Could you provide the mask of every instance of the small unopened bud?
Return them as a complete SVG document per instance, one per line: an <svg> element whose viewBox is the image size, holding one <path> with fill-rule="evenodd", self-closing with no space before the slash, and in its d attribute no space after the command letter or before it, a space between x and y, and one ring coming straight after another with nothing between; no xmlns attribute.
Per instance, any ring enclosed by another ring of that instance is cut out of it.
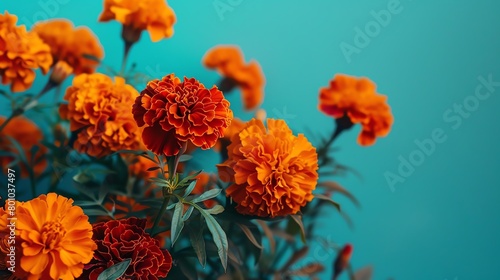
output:
<svg viewBox="0 0 500 280"><path fill-rule="evenodd" d="M58 85L62 83L67 77L73 73L73 69L69 64L64 61L60 60L52 67L52 72L50 76L50 81L55 84Z"/></svg>

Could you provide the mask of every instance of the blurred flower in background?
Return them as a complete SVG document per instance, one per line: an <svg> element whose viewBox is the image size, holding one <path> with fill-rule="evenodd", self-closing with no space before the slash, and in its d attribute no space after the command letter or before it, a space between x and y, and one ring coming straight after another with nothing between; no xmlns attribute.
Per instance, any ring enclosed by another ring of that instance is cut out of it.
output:
<svg viewBox="0 0 500 280"><path fill-rule="evenodd" d="M5 12L5 14L0 14L0 75L2 78L2 84L10 84L11 92L21 92L30 88L35 78L35 70L41 69L43 74L46 74L53 62L50 47L42 41L36 33L31 32L27 32L25 26L16 26L17 16Z"/></svg>

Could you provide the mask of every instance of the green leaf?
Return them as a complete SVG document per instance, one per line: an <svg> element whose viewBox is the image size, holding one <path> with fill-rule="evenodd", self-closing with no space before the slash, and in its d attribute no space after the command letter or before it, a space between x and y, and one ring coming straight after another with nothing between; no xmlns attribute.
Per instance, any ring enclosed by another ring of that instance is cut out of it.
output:
<svg viewBox="0 0 500 280"><path fill-rule="evenodd" d="M94 178L94 177L87 173L83 171L80 172L73 176L73 180L76 182L81 184L85 184L91 182Z"/></svg>
<svg viewBox="0 0 500 280"><path fill-rule="evenodd" d="M194 157L192 155L184 154L180 156L179 161L180 162L184 162L188 161Z"/></svg>
<svg viewBox="0 0 500 280"><path fill-rule="evenodd" d="M302 220L302 216L296 214L294 215L290 215L291 219L298 225L300 229L301 239L305 245L306 241L305 232L304 226Z"/></svg>
<svg viewBox="0 0 500 280"><path fill-rule="evenodd" d="M183 221L187 221L191 215L193 211L194 207L195 206L190 205L192 206L189 206L187 210L184 214L182 218Z"/></svg>
<svg viewBox="0 0 500 280"><path fill-rule="evenodd" d="M192 192L196 185L197 180L193 180L186 189L184 194L183 197L184 198L186 197Z"/></svg>
<svg viewBox="0 0 500 280"><path fill-rule="evenodd" d="M206 264L206 258L205 243L203 235L203 231L204 227L202 223L200 228L194 231L192 228L188 228L189 232L190 240L192 246L197 256L198 260L202 266L204 268Z"/></svg>
<svg viewBox="0 0 500 280"><path fill-rule="evenodd" d="M226 234L216 220L206 211L198 206L194 206L198 209L205 219L207 226L218 249L218 254L225 271L227 269L228 249L229 248Z"/></svg>
<svg viewBox="0 0 500 280"><path fill-rule="evenodd" d="M332 181L325 181L327 182L322 182L318 183L318 186L323 187L330 190L344 194L347 197L358 207L360 207L360 205L357 199L348 191L343 187L337 183Z"/></svg>
<svg viewBox="0 0 500 280"><path fill-rule="evenodd" d="M222 189L212 189L195 198L190 202L195 203L196 203L210 199L216 197L221 193Z"/></svg>
<svg viewBox="0 0 500 280"><path fill-rule="evenodd" d="M341 212L341 208L339 204L331 199L331 198L325 195L321 194L315 194L314 197L321 200L326 201L333 205L339 212Z"/></svg>
<svg viewBox="0 0 500 280"><path fill-rule="evenodd" d="M287 271L289 267L290 267L299 260L306 256L309 250L309 248L308 246L304 246L299 250L294 252L293 254L287 262L280 270L282 272L283 272Z"/></svg>
<svg viewBox="0 0 500 280"><path fill-rule="evenodd" d="M257 241L252 232L246 225L240 223L236 224L238 225L249 240L254 246L260 249L262 249L263 248L261 244Z"/></svg>
<svg viewBox="0 0 500 280"><path fill-rule="evenodd" d="M214 215L222 213L224 211L224 207L220 205L215 205L214 207L206 210L208 212L212 215Z"/></svg>
<svg viewBox="0 0 500 280"><path fill-rule="evenodd" d="M182 218L183 207L183 203L180 201L175 204L175 206L174 213L172 218L171 227L171 234L172 246L173 246L180 235L181 232L184 226L184 221Z"/></svg>
<svg viewBox="0 0 500 280"><path fill-rule="evenodd" d="M89 216L109 216L109 213L106 211L99 209L84 209L84 213Z"/></svg>
<svg viewBox="0 0 500 280"><path fill-rule="evenodd" d="M115 280L121 277L125 272L128 268L131 262L131 261L130 257L129 259L125 259L124 261L117 263L103 271L98 277L97 280Z"/></svg>

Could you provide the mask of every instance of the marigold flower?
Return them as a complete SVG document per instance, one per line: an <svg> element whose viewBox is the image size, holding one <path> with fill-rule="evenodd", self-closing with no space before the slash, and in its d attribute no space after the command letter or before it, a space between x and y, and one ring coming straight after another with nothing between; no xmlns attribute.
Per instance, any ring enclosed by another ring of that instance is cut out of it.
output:
<svg viewBox="0 0 500 280"><path fill-rule="evenodd" d="M184 78L183 82L173 74L165 76L162 80L152 80L137 98L133 107L133 114L137 124L141 127L146 125L142 135L143 141L147 148L157 154L163 154L167 156L177 155L183 147L185 147L188 141L203 149L209 149L215 145L218 138L223 137L225 129L230 125L233 115L229 107L229 103L224 97L223 93L215 87L208 89L194 78Z"/></svg>
<svg viewBox="0 0 500 280"><path fill-rule="evenodd" d="M176 17L174 11L170 8L165 0L104 0L104 9L98 20L102 22L113 20L119 21L124 27L122 35L126 42L133 43L139 39L140 33L144 30L148 31L153 42L157 42L164 38L168 38L172 36L174 32L173 27L176 21Z"/></svg>
<svg viewBox="0 0 500 280"><path fill-rule="evenodd" d="M24 91L30 88L35 78L35 70L40 68L45 75L52 64L52 59L50 47L42 41L36 33L31 32L27 32L25 26L16 26L17 16L5 12L5 14L0 14L0 75L2 78L2 84L11 84L11 91L18 92Z"/></svg>
<svg viewBox="0 0 500 280"><path fill-rule="evenodd" d="M235 86L239 86L241 89L243 103L245 107L245 110L251 110L259 106L263 102L264 93L265 77L259 64L255 60L245 65L243 55L238 47L234 46L217 46L207 52L203 60L204 65L208 68L215 69L226 79L222 81L221 90L231 90Z"/></svg>
<svg viewBox="0 0 500 280"><path fill-rule="evenodd" d="M90 56L98 59L102 59L104 55L103 49L96 35L88 28L82 26L75 28L70 20L63 19L53 19L37 23L33 28L33 32L37 33L44 42L50 46L55 65L58 61L64 61L71 67L75 74L88 73L93 73L98 65L97 60L88 58Z"/></svg>
<svg viewBox="0 0 500 280"><path fill-rule="evenodd" d="M30 120L22 116L19 116L12 119L0 132L0 150L19 155L20 152L24 153L28 163L33 158L33 165L30 166L33 170L35 176L39 175L45 170L47 163L45 156L47 148L39 143L44 138L40 129ZM5 171L5 167L14 161L13 157L2 155L0 158L0 167ZM27 167L22 161L19 164L21 171L21 177L28 177L29 173ZM7 137L7 136L13 138L18 143L23 150L19 152ZM0 125L6 121L6 118L0 116ZM38 150L33 150L31 149L36 146ZM33 156L32 151L37 151Z"/></svg>
<svg viewBox="0 0 500 280"><path fill-rule="evenodd" d="M120 150L134 150L138 148L139 144L139 130L134 120L130 109L138 92L131 86L125 83L124 79L120 77L115 77L115 82L108 76L98 73L92 74L80 74L73 79L73 84L66 91L64 99L68 101L68 104L61 105L59 110L62 118L70 120L70 130L78 134L77 138L74 144L74 148L80 152L83 152L95 157L101 157Z"/></svg>
<svg viewBox="0 0 500 280"><path fill-rule="evenodd" d="M347 116L353 124L360 123L362 126L362 131L358 138L358 143L364 146L371 145L375 142L377 137L381 137L385 136L389 133L393 122L393 118L387 100L386 96L376 93L376 86L372 81L367 78L360 78L339 74L334 77L329 86L321 89L319 99L319 110L325 114L333 117L337 119Z"/></svg>
<svg viewBox="0 0 500 280"><path fill-rule="evenodd" d="M261 217L272 217L283 216L297 213L302 206L313 199L312 191L315 189L318 177L318 159L316 150L302 133L295 137L283 120L267 119L267 131L261 120L252 119L243 130L234 136L228 148L228 160L217 166L221 180L234 183L226 191L227 195L231 197L237 204L236 209L239 213L247 215L255 215Z"/></svg>
<svg viewBox="0 0 500 280"><path fill-rule="evenodd" d="M172 266L172 257L168 251L159 247L159 242L144 231L146 224L146 220L133 217L125 220L112 220L107 222L103 222L93 225L94 239L98 247L94 257L90 263L85 266L85 270L81 278L93 280L97 279L98 275L107 268L128 258L132 260L128 268L119 280L129 279L158 279L161 277L166 277Z"/></svg>
<svg viewBox="0 0 500 280"><path fill-rule="evenodd" d="M8 227L9 221L7 218L9 218L8 214L7 213L3 208L4 207L0 208L0 270L6 270L7 268L13 266L8 264L8 262L11 259L7 256L10 252L9 235L10 237L10 228ZM7 203L6 201L6 205L7 207ZM15 257L14 260L12 261L15 261Z"/></svg>
<svg viewBox="0 0 500 280"><path fill-rule="evenodd" d="M73 279L81 275L84 265L92 259L96 245L92 238L92 227L82 209L77 206L73 206L73 200L53 193L41 195L33 200L23 203L19 203L16 210L17 220L17 235L22 245L22 251L20 255L20 267L16 267L15 275L23 279Z"/></svg>

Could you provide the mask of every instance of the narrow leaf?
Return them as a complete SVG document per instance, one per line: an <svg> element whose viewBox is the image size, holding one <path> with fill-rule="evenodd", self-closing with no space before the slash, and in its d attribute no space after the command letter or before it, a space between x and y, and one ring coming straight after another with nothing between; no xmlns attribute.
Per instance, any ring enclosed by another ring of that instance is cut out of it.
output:
<svg viewBox="0 0 500 280"><path fill-rule="evenodd" d="M124 261L117 263L103 271L98 277L97 280L115 280L121 277L125 272L129 266L131 262L131 261L130 257L129 259L125 259Z"/></svg>
<svg viewBox="0 0 500 280"><path fill-rule="evenodd" d="M208 228L213 238L214 242L218 249L218 254L225 271L227 268L228 248L228 244L227 237L225 233L216 220L206 211L198 206L196 207L204 217Z"/></svg>
<svg viewBox="0 0 500 280"><path fill-rule="evenodd" d="M180 200L179 202L175 204L174 214L173 215L171 225L171 234L172 246L173 246L180 235L181 232L184 226L184 221L182 218L183 204Z"/></svg>
<svg viewBox="0 0 500 280"><path fill-rule="evenodd" d="M301 235L301 240L302 238L303 243L306 243L306 239L304 226L302 220L302 216L296 214L294 215L290 215L290 216L295 223L299 226Z"/></svg>
<svg viewBox="0 0 500 280"><path fill-rule="evenodd" d="M221 193L222 189L212 189L195 198L190 202L195 203L196 203L210 199L216 197Z"/></svg>
<svg viewBox="0 0 500 280"><path fill-rule="evenodd" d="M194 206L189 206L187 210L184 214L182 218L183 221L187 221L191 215L194 209Z"/></svg>
<svg viewBox="0 0 500 280"><path fill-rule="evenodd" d="M243 232L251 242L254 246L260 249L262 249L263 248L261 244L256 240L253 234L249 228L245 225L238 223L237 225L240 227Z"/></svg>
<svg viewBox="0 0 500 280"><path fill-rule="evenodd" d="M309 250L309 248L308 246L304 246L299 250L294 252L293 254L286 264L279 270L282 272L283 272L287 271L289 267L290 267L299 260L306 256ZM280 257L279 255L278 257Z"/></svg>
<svg viewBox="0 0 500 280"><path fill-rule="evenodd" d="M331 181L325 181L327 182L322 182L318 183L318 186L324 187L330 190L344 194L347 197L358 207L360 207L359 201L348 191L343 187L339 184L335 182Z"/></svg>
<svg viewBox="0 0 500 280"><path fill-rule="evenodd" d="M311 276L318 273L323 271L324 270L324 266L319 263L311 263L301 268L290 272L289 275L298 276Z"/></svg>
<svg viewBox="0 0 500 280"><path fill-rule="evenodd" d="M276 245L276 242L274 238L272 230L269 227L266 222L261 220L257 220L257 222L261 227L262 228L264 233L268 239L269 241L270 247L270 251L273 255L274 254Z"/></svg>
<svg viewBox="0 0 500 280"><path fill-rule="evenodd" d="M340 213L341 209L341 208L339 204L331 199L331 198L323 194L315 194L314 197L321 200L326 201L333 205Z"/></svg>
<svg viewBox="0 0 500 280"><path fill-rule="evenodd" d="M196 182L198 181L195 180L194 179L186 189L184 194L183 197L184 198L191 194L191 193L195 187L196 186Z"/></svg>
<svg viewBox="0 0 500 280"><path fill-rule="evenodd" d="M200 229L194 230L192 228L188 228L189 232L190 240L192 246L197 256L198 260L202 266L204 268L206 264L206 259L205 242L203 236L203 224Z"/></svg>
<svg viewBox="0 0 500 280"><path fill-rule="evenodd" d="M206 210L208 212L212 215L214 215L222 213L224 211L224 207L220 205L215 205L214 207Z"/></svg>

